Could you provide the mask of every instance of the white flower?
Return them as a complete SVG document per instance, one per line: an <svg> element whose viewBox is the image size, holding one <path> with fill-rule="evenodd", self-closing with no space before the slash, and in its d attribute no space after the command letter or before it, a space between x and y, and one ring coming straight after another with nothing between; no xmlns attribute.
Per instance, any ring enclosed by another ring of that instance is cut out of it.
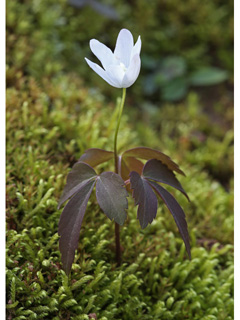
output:
<svg viewBox="0 0 240 320"><path fill-rule="evenodd" d="M139 35L137 42L134 46L134 42L133 37L130 31L126 29L122 29L119 33L116 44L115 48L114 53L106 46L95 39L90 40L90 47L95 56L101 61L102 67L86 58L85 59L89 66L101 77L107 82L111 85L117 88L127 88L131 86L136 80L139 74L140 70L141 62L140 58L141 44L141 39Z"/></svg>

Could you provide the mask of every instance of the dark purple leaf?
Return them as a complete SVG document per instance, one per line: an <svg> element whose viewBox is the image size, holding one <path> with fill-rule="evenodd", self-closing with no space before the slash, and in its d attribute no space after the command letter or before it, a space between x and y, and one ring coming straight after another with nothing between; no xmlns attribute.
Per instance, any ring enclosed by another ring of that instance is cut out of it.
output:
<svg viewBox="0 0 240 320"><path fill-rule="evenodd" d="M74 258L75 251L78 247L79 235L83 218L86 210L87 204L95 183L95 179L91 181L89 181L84 185L82 185L81 189L77 193L67 204L64 209L61 215L59 223L58 233L60 237L59 246L62 257L63 268L67 274L69 274Z"/></svg>
<svg viewBox="0 0 240 320"><path fill-rule="evenodd" d="M133 171L130 174L131 189L133 189L133 197L135 200L135 205L138 205L138 211L137 216L139 220L142 229L143 229L149 224L147 223L151 223L156 216L158 203L157 198L147 180L140 176L137 172Z"/></svg>
<svg viewBox="0 0 240 320"><path fill-rule="evenodd" d="M143 169L143 176L146 178L150 179L167 184L177 189L183 193L187 198L189 201L189 199L187 195L179 181L176 178L173 172L164 164L160 161L155 159L150 159L145 165Z"/></svg>
<svg viewBox="0 0 240 320"><path fill-rule="evenodd" d="M169 157L161 152L160 151L145 147L139 147L131 149L130 149L124 152L122 156L125 160L126 157L131 157L143 159L147 160L154 159L161 160L163 164L167 165L167 166L170 170L175 171L183 175L185 175L183 172L176 163L171 160L170 157Z"/></svg>
<svg viewBox="0 0 240 320"><path fill-rule="evenodd" d="M68 174L67 178L67 182L64 188L63 193L59 201L58 208L59 209L63 203L77 192L81 187L85 185L91 180L97 177L96 173L92 167L87 164L83 162L77 162L73 167L71 172Z"/></svg>
<svg viewBox="0 0 240 320"><path fill-rule="evenodd" d="M119 168L118 168L120 176L122 177L124 181L128 180L131 171L135 171L139 173L140 175L142 172L142 170L144 166L144 164L140 161L135 158L131 157L127 157L126 159L122 159L124 158L120 156L121 159L119 161ZM131 189L129 184L126 185L126 190L131 193Z"/></svg>
<svg viewBox="0 0 240 320"><path fill-rule="evenodd" d="M144 165L143 163L135 158L131 157L128 157L124 159L121 156L121 165L119 169L119 173L123 179L124 180L125 180L129 179L129 175L131 171L135 171L139 173L141 175Z"/></svg>
<svg viewBox="0 0 240 320"><path fill-rule="evenodd" d="M114 157L114 153L110 151L106 151L102 149L93 148L85 151L85 153L80 157L79 161L85 162L86 163L93 167L97 166L97 165L105 162L113 158Z"/></svg>
<svg viewBox="0 0 240 320"><path fill-rule="evenodd" d="M115 219L113 220L122 226L126 218L126 211L128 207L128 203L127 198L128 195L126 190L124 187L124 182L121 177L117 174L113 172L104 172L97 178L96 189L96 194L97 200L101 208L104 212L110 219L110 220Z"/></svg>
<svg viewBox="0 0 240 320"><path fill-rule="evenodd" d="M188 255L191 260L191 255L189 237L187 223L185 218L185 214L182 208L181 207L172 195L165 189L158 184L154 182L149 182L150 184L155 190L165 203L173 216L185 244Z"/></svg>

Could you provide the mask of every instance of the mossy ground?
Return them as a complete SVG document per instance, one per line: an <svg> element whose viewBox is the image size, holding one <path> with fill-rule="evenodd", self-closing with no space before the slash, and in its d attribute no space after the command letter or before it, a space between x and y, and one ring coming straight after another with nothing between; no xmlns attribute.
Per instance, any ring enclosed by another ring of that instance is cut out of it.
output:
<svg viewBox="0 0 240 320"><path fill-rule="evenodd" d="M129 91L119 136L119 146L121 150L140 145L156 148L169 155L186 172L186 177L179 177L192 202L188 202L178 191L174 193L186 213L191 238L192 260L187 259L185 249L172 217L162 204L159 209L156 220L144 230L140 229L133 201L129 198L128 220L121 229L122 267L116 267L114 248L114 225L100 210L93 195L90 199L80 235L79 245L70 277L61 270L61 258L58 246L57 228L61 210L57 210L57 204L65 183L66 176L73 164L87 148L96 147L112 151L114 126L116 121L115 104L118 90L106 86L84 66L83 57L89 39L96 36L96 30L107 28L110 22L101 16L89 30L84 26L91 11L86 7L82 13L77 13L63 1L40 2L36 1L10 1L8 5L7 129L7 262L7 319L87 319L96 317L102 320L163 319L229 320L233 318L233 159L232 102L228 87L218 88L219 94L209 107L203 96L190 92L185 100L177 104L150 102L143 99L139 84ZM144 2L140 0L130 25L144 12ZM226 57L226 52L222 49L218 55L226 66L231 59ZM86 45L85 49L81 48L76 63L77 41ZM129 6L125 5L118 9L129 17ZM101 165L98 170L113 169L113 163ZM153 8L148 8L148 15L155 15L152 11L157 5L157 1L153 1ZM94 83L102 87L98 90L90 88ZM111 30L112 36L118 28L116 23ZM157 52L149 43L147 51ZM172 8L169 3L168 14L172 18ZM71 64L78 63L77 70L73 71ZM229 39L224 35L221 45ZM177 9L176 16L181 16L181 10ZM212 42L210 35L204 43ZM138 104L134 109L135 96ZM192 6L196 1L188 0ZM100 93L103 89L107 98ZM65 27L64 18L69 22ZM175 46L182 44L179 39ZM46 10L50 6L56 10ZM219 32L219 24L214 33Z"/></svg>

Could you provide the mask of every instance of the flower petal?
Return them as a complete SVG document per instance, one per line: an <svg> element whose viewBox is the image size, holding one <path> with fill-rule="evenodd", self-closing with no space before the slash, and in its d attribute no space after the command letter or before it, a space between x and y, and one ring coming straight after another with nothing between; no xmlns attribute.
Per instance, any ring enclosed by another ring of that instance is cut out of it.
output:
<svg viewBox="0 0 240 320"><path fill-rule="evenodd" d="M91 50L95 56L99 59L102 64L102 65L105 70L107 66L111 64L113 64L117 62L117 60L114 56L112 51L108 47L97 40L95 39L91 39L90 42L90 46Z"/></svg>
<svg viewBox="0 0 240 320"><path fill-rule="evenodd" d="M139 54L135 54L132 59L129 67L126 72L122 82L122 86L123 88L127 88L131 86L136 80L139 74L141 65L141 62Z"/></svg>
<svg viewBox="0 0 240 320"><path fill-rule="evenodd" d="M114 52L114 54L119 61L120 62L121 62L127 67L129 66L130 62L131 54L133 47L134 43L133 41L133 37L130 31L126 29L122 29L119 33L117 40L116 45Z"/></svg>
<svg viewBox="0 0 240 320"><path fill-rule="evenodd" d="M139 54L140 56L141 46L141 37L139 36L137 41L134 46L131 53L131 59L132 59L134 55L135 57L135 54Z"/></svg>
<svg viewBox="0 0 240 320"><path fill-rule="evenodd" d="M107 67L106 71L109 77L109 78L114 79L114 81L118 88L122 88L122 81L124 77L125 73L123 69L120 65L111 65Z"/></svg>
<svg viewBox="0 0 240 320"><path fill-rule="evenodd" d="M107 82L111 85L118 88L118 87L115 82L113 78L112 80L111 78L104 69L103 70L100 66L86 58L85 59L86 61L91 68L101 77Z"/></svg>

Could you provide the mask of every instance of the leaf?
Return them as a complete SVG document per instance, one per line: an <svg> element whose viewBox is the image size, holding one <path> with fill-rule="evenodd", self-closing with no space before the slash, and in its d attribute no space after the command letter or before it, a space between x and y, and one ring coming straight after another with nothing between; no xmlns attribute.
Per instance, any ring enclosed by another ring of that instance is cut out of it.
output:
<svg viewBox="0 0 240 320"><path fill-rule="evenodd" d="M140 161L135 158L131 157L126 157L125 160L122 156L121 158L119 170L119 173L123 179L124 180L125 180L129 179L129 175L131 171L135 171L141 174L144 166L144 164Z"/></svg>
<svg viewBox="0 0 240 320"><path fill-rule="evenodd" d="M185 244L186 249L189 257L189 259L191 259L191 255L189 237L187 223L185 218L185 214L182 208L181 207L172 195L165 189L158 184L154 182L149 182L150 184L155 190L165 203L173 216Z"/></svg>
<svg viewBox="0 0 240 320"><path fill-rule="evenodd" d="M189 198L179 181L177 179L172 171L168 169L169 168L160 161L155 159L150 159L145 165L143 169L143 176L146 178L150 179L167 184L177 189L183 193L189 201Z"/></svg>
<svg viewBox="0 0 240 320"><path fill-rule="evenodd" d="M151 223L156 216L158 203L157 198L147 180L140 176L137 172L133 171L130 174L131 189L133 189L133 197L135 200L135 205L138 205L138 209L137 216L139 220L142 229L143 229L150 223Z"/></svg>
<svg viewBox="0 0 240 320"><path fill-rule="evenodd" d="M85 162L86 163L93 167L97 166L97 165L105 162L108 161L114 157L114 153L110 151L108 151L101 149L96 148L93 148L86 150L84 154L80 157L79 161Z"/></svg>
<svg viewBox="0 0 240 320"><path fill-rule="evenodd" d="M81 189L77 193L67 204L64 209L61 215L59 223L58 233L60 237L59 246L62 257L63 268L67 274L69 274L74 259L75 251L78 247L79 235L82 223L83 218L86 210L87 204L95 183L95 179L91 181L89 181L84 185L82 185Z"/></svg>
<svg viewBox="0 0 240 320"><path fill-rule="evenodd" d="M111 221L113 220L122 226L126 218L126 211L128 207L128 203L127 198L128 195L126 190L124 187L124 182L121 177L117 174L113 172L104 172L97 178L96 189L96 194L97 200L101 208Z"/></svg>
<svg viewBox="0 0 240 320"><path fill-rule="evenodd" d="M189 86L189 80L184 77L181 77L173 79L165 84L161 88L162 98L167 101L177 101L182 99L187 93Z"/></svg>
<svg viewBox="0 0 240 320"><path fill-rule="evenodd" d="M161 152L160 151L145 147L138 147L136 148L130 149L124 152L122 156L124 160L128 157L139 158L143 159L148 160L154 159L161 160L163 164L167 165L167 167L173 171L175 171L183 175L185 175L183 172L176 163L173 162L170 157Z"/></svg>
<svg viewBox="0 0 240 320"><path fill-rule="evenodd" d="M68 174L67 178L67 182L64 188L63 193L59 201L58 208L59 209L63 203L77 192L81 187L85 185L91 180L97 177L96 173L92 167L85 163L81 162L77 162L73 167L71 172Z"/></svg>
<svg viewBox="0 0 240 320"><path fill-rule="evenodd" d="M227 71L212 67L205 67L196 71L191 75L190 80L192 85L202 86L215 85L220 83L228 79L228 75Z"/></svg>
<svg viewBox="0 0 240 320"><path fill-rule="evenodd" d="M162 60L161 68L160 69L157 73L156 78L156 83L159 84L164 84L169 81L176 78L184 75L186 71L186 61L183 57L179 56L170 56Z"/></svg>

